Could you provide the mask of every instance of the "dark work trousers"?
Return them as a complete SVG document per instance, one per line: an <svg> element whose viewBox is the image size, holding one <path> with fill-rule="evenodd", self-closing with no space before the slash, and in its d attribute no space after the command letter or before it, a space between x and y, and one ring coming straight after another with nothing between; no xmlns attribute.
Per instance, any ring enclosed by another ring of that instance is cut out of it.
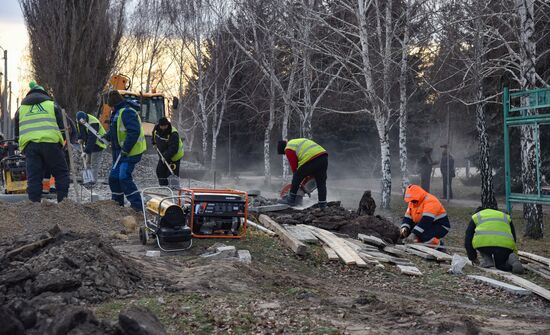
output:
<svg viewBox="0 0 550 335"><path fill-rule="evenodd" d="M319 202L326 202L327 193L326 182L327 178L328 160L328 155L324 154L324 155L319 156L301 166L293 175L292 181L292 185L290 193L296 194L303 179L309 176L313 176L316 181L318 194L318 198Z"/></svg>
<svg viewBox="0 0 550 335"><path fill-rule="evenodd" d="M40 202L42 193L42 182L45 175L49 172L55 179L57 195L57 201L60 202L68 195L69 185L69 172L62 146L58 143L40 143L30 142L25 147L24 152L26 159L27 183L27 191L30 202Z"/></svg>
<svg viewBox="0 0 550 335"><path fill-rule="evenodd" d="M442 174L443 184L443 198L446 198L447 196L447 176L446 174ZM454 198L453 197L452 185L452 181L453 177L450 177L449 180L449 187L450 199Z"/></svg>
<svg viewBox="0 0 550 335"><path fill-rule="evenodd" d="M493 256L496 268L500 270L505 271L512 272L512 267L508 263L508 259L509 255L513 252L511 249L500 247L482 247L475 249L481 253Z"/></svg>
<svg viewBox="0 0 550 335"><path fill-rule="evenodd" d="M431 191L430 190L430 183L431 175L432 171L431 170L428 172L421 172L421 187L427 192Z"/></svg>
<svg viewBox="0 0 550 335"><path fill-rule="evenodd" d="M167 179L171 174L166 165L162 160L163 159L159 159L156 169L156 172L160 187L161 186L168 186L168 179ZM173 163L175 164L175 168L173 172L173 174L179 177L180 163L181 160L177 160L177 161Z"/></svg>
<svg viewBox="0 0 550 335"><path fill-rule="evenodd" d="M142 211L143 209L141 195L136 185L133 180L132 173L136 165L141 159L142 155L127 157L121 157L116 167L114 165L121 151L115 149L112 151L113 157L113 165L109 177L109 184L112 195L112 200L116 201L119 205L124 206L124 196L130 203L132 208L136 210Z"/></svg>

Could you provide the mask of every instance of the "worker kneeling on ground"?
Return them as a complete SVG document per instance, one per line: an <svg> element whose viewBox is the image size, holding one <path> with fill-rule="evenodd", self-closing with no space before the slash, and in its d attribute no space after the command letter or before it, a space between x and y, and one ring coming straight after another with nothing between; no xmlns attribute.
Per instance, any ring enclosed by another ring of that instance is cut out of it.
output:
<svg viewBox="0 0 550 335"><path fill-rule="evenodd" d="M326 186L328 163L328 154L325 149L313 141L305 138L300 138L287 141L283 140L278 142L278 154L285 154L288 160L293 173L292 186L288 195L278 202L292 206L296 205L296 196L301 183L307 176L314 176L317 186L318 194L318 204L320 208L325 208L326 204L327 190Z"/></svg>
<svg viewBox="0 0 550 335"><path fill-rule="evenodd" d="M159 186L168 186L168 177L171 175L179 176L180 162L184 154L183 144L176 128L173 127L167 118L163 117L154 128L152 135L152 144L157 147L159 155L163 155L159 159L156 169L156 173L159 181ZM162 160L163 157L165 159L166 163ZM169 167L165 164L168 163Z"/></svg>
<svg viewBox="0 0 550 335"><path fill-rule="evenodd" d="M124 205L124 196L129 201L133 209L141 211L143 208L140 193L133 180L132 173L136 164L141 160L142 155L146 150L146 143L143 129L140 118L137 111L139 105L126 101L117 90L111 90L108 95L108 104L112 110L110 121L109 133L105 136L110 139L112 148L113 166L109 178L109 184L112 194L112 199L117 202L122 206Z"/></svg>
<svg viewBox="0 0 550 335"><path fill-rule="evenodd" d="M43 87L33 81L29 84L30 90L22 102L15 116L15 137L18 138L19 148L24 154L26 158L27 190L29 200L33 202L40 202L42 193L42 182L45 175L50 172L56 179L57 201L61 202L68 194L69 184L69 173L63 150L64 136L60 130L64 129L62 111L48 94Z"/></svg>
<svg viewBox="0 0 550 335"><path fill-rule="evenodd" d="M102 142L99 138L80 122L82 120L90 125L100 137L105 137L106 131L97 118L80 110L76 115L77 123L78 142L80 143L83 150L82 155L83 160L86 160L87 166L91 167L95 178L97 181L97 175L101 161L101 155L108 145Z"/></svg>
<svg viewBox="0 0 550 335"><path fill-rule="evenodd" d="M481 206L472 217L466 232L465 239L465 247L469 258L473 263L477 263L477 250L481 255L481 259L480 266L486 268L495 267L500 270L507 271L511 271L515 273L523 273L523 267L517 255L516 238L515 230L510 215L494 209L485 209Z"/></svg>
<svg viewBox="0 0 550 335"><path fill-rule="evenodd" d="M443 244L441 240L450 231L450 223L445 209L439 200L433 195L427 192L418 185L409 185L406 189L404 197L404 201L408 203L408 207L402 221L400 232L401 238L405 238L409 242L417 242L426 243L438 246Z"/></svg>

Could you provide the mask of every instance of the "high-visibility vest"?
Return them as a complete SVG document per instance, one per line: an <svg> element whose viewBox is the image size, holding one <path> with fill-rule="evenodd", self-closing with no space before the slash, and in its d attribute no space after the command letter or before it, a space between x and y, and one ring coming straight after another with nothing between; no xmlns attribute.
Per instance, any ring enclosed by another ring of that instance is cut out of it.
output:
<svg viewBox="0 0 550 335"><path fill-rule="evenodd" d="M174 162L180 159L184 156L184 152L183 143L181 139L178 134L178 151L169 159L173 162ZM165 139L161 137L156 135L156 130L154 130L152 134L154 143L156 143L156 138L158 137L164 140L168 141L170 139ZM171 127L171 133L178 133L177 128Z"/></svg>
<svg viewBox="0 0 550 335"><path fill-rule="evenodd" d="M88 122L90 125L97 124L98 124L99 130L98 129L98 133L102 138L106 133L106 132L103 126L99 120L95 117L92 115L88 114ZM95 144L103 150L104 149L108 146L107 145L97 138Z"/></svg>
<svg viewBox="0 0 550 335"><path fill-rule="evenodd" d="M29 142L46 143L59 143L63 146L63 137L56 120L54 102L49 100L33 105L21 105L19 109L19 147L22 151Z"/></svg>
<svg viewBox="0 0 550 335"><path fill-rule="evenodd" d="M127 136L127 131L122 121L122 114L126 111L136 113L136 115L140 124L140 133L138 139L128 154L128 156L136 156L141 154L146 151L146 143L145 139L144 132L139 115L135 109L128 107L120 109L117 120L117 137L119 145L121 148L124 146L124 142Z"/></svg>
<svg viewBox="0 0 550 335"><path fill-rule="evenodd" d="M308 139L302 138L297 139L293 139L288 141L285 150L289 149L295 151L298 159L298 169L313 158L327 151L322 147L313 141Z"/></svg>
<svg viewBox="0 0 550 335"><path fill-rule="evenodd" d="M475 249L482 247L502 247L517 251L516 244L513 237L510 225L511 219L509 215L500 211L491 209L485 209L473 215L472 219L476 226L472 244Z"/></svg>

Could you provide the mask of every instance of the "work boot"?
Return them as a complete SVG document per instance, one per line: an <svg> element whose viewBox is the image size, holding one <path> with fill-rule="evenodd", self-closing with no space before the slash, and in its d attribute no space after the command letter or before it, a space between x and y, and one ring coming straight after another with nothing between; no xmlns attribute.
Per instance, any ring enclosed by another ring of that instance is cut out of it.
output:
<svg viewBox="0 0 550 335"><path fill-rule="evenodd" d="M324 210L327 206L327 202L325 201L319 201L318 203L318 207L322 210Z"/></svg>
<svg viewBox="0 0 550 335"><path fill-rule="evenodd" d="M518 257L515 253L512 252L509 256L507 262L512 268L512 272L516 274L522 274L524 271L523 265L521 263Z"/></svg>
<svg viewBox="0 0 550 335"><path fill-rule="evenodd" d="M487 254L482 252L480 252L481 256L480 265L480 267L485 268L490 268L494 267L494 262L493 258L491 254Z"/></svg>
<svg viewBox="0 0 550 335"><path fill-rule="evenodd" d="M282 199L278 200L278 203L281 204L285 204L291 206L295 206L296 204L296 194L292 193L289 193L289 194L283 197Z"/></svg>

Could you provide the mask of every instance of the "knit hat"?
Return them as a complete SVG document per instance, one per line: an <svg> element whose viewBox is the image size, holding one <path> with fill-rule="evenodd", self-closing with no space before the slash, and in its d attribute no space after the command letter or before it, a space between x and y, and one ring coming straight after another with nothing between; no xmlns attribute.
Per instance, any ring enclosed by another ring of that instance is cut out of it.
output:
<svg viewBox="0 0 550 335"><path fill-rule="evenodd" d="M36 83L36 81L32 80L29 84L30 91L31 90L42 90L42 91L46 92L44 88Z"/></svg>
<svg viewBox="0 0 550 335"><path fill-rule="evenodd" d="M121 103L121 102L125 101L121 94L116 90L112 90L108 92L107 103L110 107L114 107Z"/></svg>
<svg viewBox="0 0 550 335"><path fill-rule="evenodd" d="M87 122L88 122L88 116L85 112L81 111L78 111L76 115L76 121L79 123L81 119L82 119Z"/></svg>
<svg viewBox="0 0 550 335"><path fill-rule="evenodd" d="M279 141L278 140L277 147L277 151L279 155L281 155L285 154L285 149L287 145L287 141L283 140Z"/></svg>
<svg viewBox="0 0 550 335"><path fill-rule="evenodd" d="M169 120L165 117L163 117L159 119L158 124L160 126L171 126L171 124Z"/></svg>

